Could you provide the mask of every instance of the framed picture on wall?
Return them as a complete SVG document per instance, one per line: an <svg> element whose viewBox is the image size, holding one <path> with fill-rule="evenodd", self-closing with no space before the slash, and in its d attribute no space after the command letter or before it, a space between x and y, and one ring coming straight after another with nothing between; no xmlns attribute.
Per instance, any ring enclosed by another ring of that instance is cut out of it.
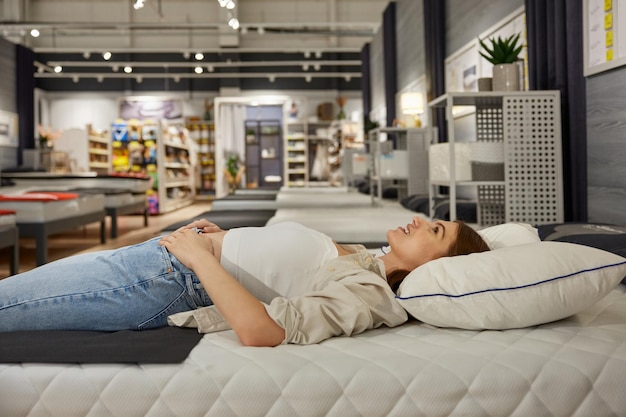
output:
<svg viewBox="0 0 626 417"><path fill-rule="evenodd" d="M478 76L481 72L478 49L478 40L469 43L450 56L445 60L446 72L446 92L466 92L477 91L477 82Z"/></svg>
<svg viewBox="0 0 626 417"><path fill-rule="evenodd" d="M183 105L182 100L173 98L151 97L127 97L119 99L119 117L125 120L136 119L140 120L149 119L179 119L183 117Z"/></svg>
<svg viewBox="0 0 626 417"><path fill-rule="evenodd" d="M18 114L2 111L0 111L0 146L18 147Z"/></svg>

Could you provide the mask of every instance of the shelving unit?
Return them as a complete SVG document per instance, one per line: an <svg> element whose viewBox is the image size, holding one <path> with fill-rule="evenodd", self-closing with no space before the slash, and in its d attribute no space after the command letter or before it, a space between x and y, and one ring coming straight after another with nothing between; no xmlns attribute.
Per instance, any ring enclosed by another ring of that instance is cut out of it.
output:
<svg viewBox="0 0 626 417"><path fill-rule="evenodd" d="M288 121L286 124L286 133L285 137L286 141L284 162L285 160L285 185L289 187L303 187L307 185L309 179L308 175L309 169L308 145L307 138L307 125L305 121Z"/></svg>
<svg viewBox="0 0 626 417"><path fill-rule="evenodd" d="M187 128L191 138L195 141L197 150L197 162L195 184L196 182L196 198L213 198L215 195L215 182L216 178L215 161L215 138L214 121L187 120Z"/></svg>
<svg viewBox="0 0 626 417"><path fill-rule="evenodd" d="M439 186L449 186L450 220L456 219L456 201L457 187L466 186L473 187L477 190L478 225L485 226L508 222L523 222L535 225L550 223L559 223L563 221L563 195L562 172L560 98L559 91L525 91L511 92L448 93L430 102L429 106L432 112L437 108L446 108L449 149L449 181L430 181L429 191L431 216L434 210L434 200ZM455 158L456 129L454 116L460 110L474 111L476 130L476 141L502 141L504 152L504 179L500 181L457 181Z"/></svg>
<svg viewBox="0 0 626 417"><path fill-rule="evenodd" d="M362 124L347 120L336 120L331 122L330 127L330 138L335 144L335 152L329 157L338 160L337 169L341 170L343 181L343 185L350 186L355 178L353 166L353 156L356 154L366 154L366 147L363 135L363 129Z"/></svg>
<svg viewBox="0 0 626 417"><path fill-rule="evenodd" d="M276 120L247 120L245 123L245 138L246 154L245 159L246 169L245 173L246 181L246 188L279 189L283 182L282 142L283 144L281 125L280 121Z"/></svg>
<svg viewBox="0 0 626 417"><path fill-rule="evenodd" d="M108 174L111 169L111 146L110 133L106 130L95 130L91 125L87 125L88 158L88 164L89 170L97 173L98 174Z"/></svg>
<svg viewBox="0 0 626 417"><path fill-rule="evenodd" d="M341 161L339 154L339 148L338 144L332 141L330 129L331 121L308 121L306 124L306 143L308 158L308 177L307 186L327 186L331 185L332 172L340 167ZM323 160L316 160L316 158L322 158ZM319 156L318 151L322 153Z"/></svg>
<svg viewBox="0 0 626 417"><path fill-rule="evenodd" d="M158 163L158 179L159 213L165 213L192 204L195 199L195 186L193 170L191 163L191 139L183 122L161 121L162 140L158 142L158 159L164 163Z"/></svg>
<svg viewBox="0 0 626 417"><path fill-rule="evenodd" d="M112 168L111 161L111 140L110 133L106 130L96 130L88 123L85 128L75 128L65 129L55 143L54 152L43 152L39 150L41 154L41 165L51 172L63 173L74 172L82 173L87 172L94 172L101 175L109 174ZM62 157L57 160L54 156L58 153Z"/></svg>
<svg viewBox="0 0 626 417"><path fill-rule="evenodd" d="M151 189L147 191L149 209L151 214L165 213L193 203L195 195L193 168L190 162L191 140L183 122L144 120L146 121L118 121L112 125L112 164L114 172L146 174L152 177L152 184Z"/></svg>
<svg viewBox="0 0 626 417"><path fill-rule="evenodd" d="M370 183L370 193L373 204L381 201L383 185L396 187L398 191L398 201L410 195L419 194L427 194L429 186L428 172L428 149L430 144L436 136L436 129L428 127L424 128L396 128L386 127L371 130L368 135L368 145L371 156L370 161L369 177Z"/></svg>
<svg viewBox="0 0 626 417"><path fill-rule="evenodd" d="M285 123L285 178L285 185L289 187L328 186L343 185L346 177L344 167L344 150L348 149L364 151L365 146L359 124L348 120L336 121L318 121L290 120ZM318 146L324 146L327 150L322 172L317 172L316 159ZM339 185L334 178L343 178Z"/></svg>

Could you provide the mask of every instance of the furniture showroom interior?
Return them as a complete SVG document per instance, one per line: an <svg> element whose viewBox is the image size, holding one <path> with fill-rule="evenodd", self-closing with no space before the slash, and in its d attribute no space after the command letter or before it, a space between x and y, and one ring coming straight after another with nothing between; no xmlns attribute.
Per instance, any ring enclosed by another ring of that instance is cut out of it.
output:
<svg viewBox="0 0 626 417"><path fill-rule="evenodd" d="M626 0L0 0L0 417L241 416L626 416L626 141Z"/></svg>

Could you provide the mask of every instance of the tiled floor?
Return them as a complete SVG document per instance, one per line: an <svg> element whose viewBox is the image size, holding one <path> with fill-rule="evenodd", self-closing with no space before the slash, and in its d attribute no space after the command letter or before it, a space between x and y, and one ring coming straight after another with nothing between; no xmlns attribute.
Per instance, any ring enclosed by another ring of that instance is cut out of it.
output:
<svg viewBox="0 0 626 417"><path fill-rule="evenodd" d="M48 262L82 252L115 248L137 243L158 235L163 227L176 222L191 218L210 209L211 205L210 201L198 201L194 204L175 211L150 217L148 227L144 227L142 215L134 215L122 216L118 218L118 238L110 239L109 226L109 220L107 217L107 240L106 244L101 244L99 239L100 227L99 223L95 223L61 234L50 236L48 243ZM35 240L31 238L20 238L20 262L19 273L35 268ZM0 279L9 276L9 260L10 254L9 249L0 249Z"/></svg>

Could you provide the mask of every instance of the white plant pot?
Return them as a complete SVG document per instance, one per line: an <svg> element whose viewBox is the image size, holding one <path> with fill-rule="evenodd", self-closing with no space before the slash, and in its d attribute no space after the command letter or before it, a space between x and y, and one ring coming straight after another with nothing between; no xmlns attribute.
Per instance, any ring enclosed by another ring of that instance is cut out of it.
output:
<svg viewBox="0 0 626 417"><path fill-rule="evenodd" d="M510 64L499 64L493 66L493 76L492 85L493 91L520 91L520 84L519 67L517 63L512 63Z"/></svg>

